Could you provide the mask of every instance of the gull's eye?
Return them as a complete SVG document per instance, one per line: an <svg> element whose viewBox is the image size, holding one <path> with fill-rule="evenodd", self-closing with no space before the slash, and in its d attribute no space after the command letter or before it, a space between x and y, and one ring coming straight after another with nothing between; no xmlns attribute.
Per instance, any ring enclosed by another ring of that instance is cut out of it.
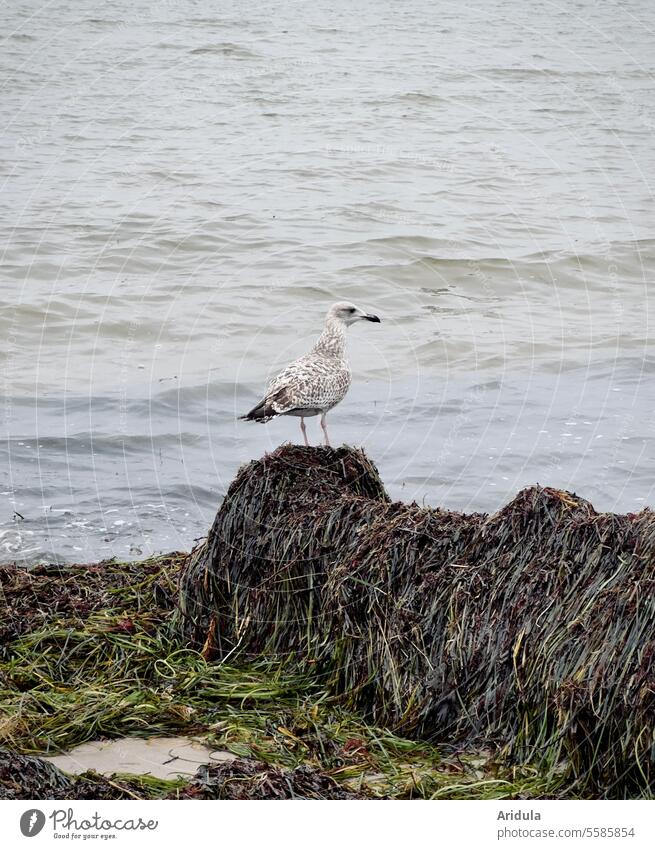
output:
<svg viewBox="0 0 655 849"><path fill-rule="evenodd" d="M354 314L356 311L356 309L354 308L348 308L348 310L347 310L350 314Z"/></svg>

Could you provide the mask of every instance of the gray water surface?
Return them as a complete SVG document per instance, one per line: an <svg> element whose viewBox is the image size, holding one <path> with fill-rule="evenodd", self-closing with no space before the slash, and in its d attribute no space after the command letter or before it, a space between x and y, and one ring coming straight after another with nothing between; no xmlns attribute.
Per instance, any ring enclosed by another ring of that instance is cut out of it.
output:
<svg viewBox="0 0 655 849"><path fill-rule="evenodd" d="M523 0L371 2L178 3L19 2L2 5L0 59L1 185L0 374L0 560L88 560L188 547L205 532L239 464L300 435L297 418L260 425L236 421L257 399L271 373L311 345L331 301L347 298L380 315L384 323L350 328L353 389L329 417L333 441L365 446L394 497L460 510L495 510L525 485L537 482L574 490L603 510L634 511L654 501L655 459L650 322L654 260L655 6L649 1L532 4ZM316 442L321 434L316 418L308 423Z"/></svg>

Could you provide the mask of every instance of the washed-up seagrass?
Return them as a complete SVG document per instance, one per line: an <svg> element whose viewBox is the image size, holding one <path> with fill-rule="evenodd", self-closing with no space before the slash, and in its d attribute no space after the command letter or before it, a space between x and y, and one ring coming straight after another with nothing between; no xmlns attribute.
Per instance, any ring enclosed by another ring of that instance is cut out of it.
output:
<svg viewBox="0 0 655 849"><path fill-rule="evenodd" d="M181 576L179 626L208 659L275 658L313 672L335 693L379 723L423 739L451 743L493 742L515 760L539 762L544 770L567 771L578 786L615 796L655 784L655 673L655 515L649 509L633 515L598 514L589 503L573 494L545 487L527 488L495 515L468 515L389 501L374 465L359 450L285 446L242 468L229 490L205 542L190 554Z"/></svg>

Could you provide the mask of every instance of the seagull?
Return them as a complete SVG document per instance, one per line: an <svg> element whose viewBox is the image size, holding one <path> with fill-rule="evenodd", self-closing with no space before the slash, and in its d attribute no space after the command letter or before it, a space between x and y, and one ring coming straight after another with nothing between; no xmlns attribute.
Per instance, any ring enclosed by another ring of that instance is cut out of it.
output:
<svg viewBox="0 0 655 849"><path fill-rule="evenodd" d="M330 445L326 421L326 413L345 397L351 382L351 372L345 356L346 328L358 321L380 322L380 317L365 312L350 302L336 302L329 310L326 316L323 332L309 353L291 363L270 382L265 397L241 419L264 423L278 416L285 415L300 417L300 425L305 445L309 446L304 418L320 415L326 446Z"/></svg>

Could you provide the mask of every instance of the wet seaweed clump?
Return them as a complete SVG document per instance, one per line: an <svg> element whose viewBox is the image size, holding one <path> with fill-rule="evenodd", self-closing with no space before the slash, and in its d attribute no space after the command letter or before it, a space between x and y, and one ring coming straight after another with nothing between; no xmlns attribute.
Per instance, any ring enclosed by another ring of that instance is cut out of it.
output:
<svg viewBox="0 0 655 849"><path fill-rule="evenodd" d="M6 749L0 749L0 799L29 799L50 798L55 799L64 798L66 793L70 792L73 783L63 772L53 765L34 757L24 756Z"/></svg>
<svg viewBox="0 0 655 849"><path fill-rule="evenodd" d="M178 799L266 800L281 799L306 799L339 800L366 798L342 787L330 777L314 767L302 765L292 769L277 768L255 760L238 758L233 761L200 767L191 781L172 795Z"/></svg>
<svg viewBox="0 0 655 849"><path fill-rule="evenodd" d="M623 516L600 514L576 495L549 488L528 488L495 515L466 515L389 501L373 463L353 449L284 448L241 469L220 509L207 540L190 555L172 554L134 563L0 568L0 746L10 751L0 759L0 793L9 798L185 798L185 794L263 793L258 776L270 775L274 794L281 773L297 795L341 792L370 798L475 799L653 797L655 566L653 513ZM31 756L59 754L89 740L184 735L248 763L186 780L139 776L68 776Z"/></svg>
<svg viewBox="0 0 655 849"><path fill-rule="evenodd" d="M0 800L50 799L55 800L118 800L147 798L140 789L138 779L135 779L132 787L126 778L111 780L91 771L78 776L69 776L51 763L36 757L23 755L0 747Z"/></svg>
<svg viewBox="0 0 655 849"><path fill-rule="evenodd" d="M389 501L375 467L360 450L286 446L242 468L231 485L205 542L191 553L181 573L178 629L206 657L241 663L264 658L309 674L348 707L400 734L441 744L494 746L508 764L538 763L544 775L564 777L572 793L606 796L648 796L655 789L655 603L655 514L648 509L633 515L602 514L574 494L547 487L528 487L498 513L468 515Z"/></svg>
<svg viewBox="0 0 655 849"><path fill-rule="evenodd" d="M277 767L253 759L237 758L228 762L200 766L191 780L159 781L150 779L146 776L113 776L109 778L92 771L73 776L67 774L46 760L0 748L0 800L50 799L55 800L124 800L157 798L182 799L353 799L366 798L341 786L323 771L309 765L300 765L291 769Z"/></svg>
<svg viewBox="0 0 655 849"><path fill-rule="evenodd" d="M140 775L103 776L90 771L78 776L66 775L48 761L33 757L58 755L90 740L188 736L224 753L263 764L274 776L293 774L294 792L337 794L334 783L346 794L360 794L367 798L543 798L567 792L560 779L543 778L533 767L505 769L490 749L453 750L406 738L368 722L326 691L312 669L301 673L264 657L251 664L213 663L172 628L179 572L186 555L170 554L135 563L107 562L92 565L40 566L30 570L9 564L0 568L0 620L6 627L0 634L0 746L7 751L0 759L0 797L50 799L143 799L184 798L186 780ZM261 793L255 780L248 785Z"/></svg>
<svg viewBox="0 0 655 849"><path fill-rule="evenodd" d="M125 609L128 601L133 603L134 611L140 612L146 604L149 621L157 625L177 604L177 570L184 557L178 553L167 555L133 563L106 561L95 564L74 564L68 565L42 564L27 568L11 564L0 565L0 647L26 634L35 632L55 620L62 622L83 622L93 615L114 610L118 606ZM116 627L128 633L135 626L126 618Z"/></svg>

